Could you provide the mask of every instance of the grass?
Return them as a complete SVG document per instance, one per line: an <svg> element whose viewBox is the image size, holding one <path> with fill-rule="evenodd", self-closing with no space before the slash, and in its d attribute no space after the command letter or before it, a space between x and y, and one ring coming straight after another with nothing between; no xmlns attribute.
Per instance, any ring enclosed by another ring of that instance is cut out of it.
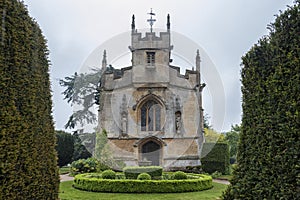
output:
<svg viewBox="0 0 300 200"><path fill-rule="evenodd" d="M70 171L70 167L63 167L59 168L59 173L60 175L64 174L68 174Z"/></svg>
<svg viewBox="0 0 300 200"><path fill-rule="evenodd" d="M139 199L147 200L162 200L160 199L169 200L207 200L214 200L221 196L222 192L226 189L227 185L217 183L213 183L213 189L198 192L180 193L168 193L156 194L158 193L146 194L112 193L99 193L83 191L72 188L73 181L60 182L60 192L59 196L60 200L82 200L80 199L89 200L141 200Z"/></svg>

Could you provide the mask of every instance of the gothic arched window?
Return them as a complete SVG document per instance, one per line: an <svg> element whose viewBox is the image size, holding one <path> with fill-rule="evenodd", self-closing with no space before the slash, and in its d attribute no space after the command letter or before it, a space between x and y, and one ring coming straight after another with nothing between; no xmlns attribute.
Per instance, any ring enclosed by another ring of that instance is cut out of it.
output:
<svg viewBox="0 0 300 200"><path fill-rule="evenodd" d="M144 131L160 131L161 129L161 107L156 101L150 100L143 104L140 110L141 114L141 130Z"/></svg>

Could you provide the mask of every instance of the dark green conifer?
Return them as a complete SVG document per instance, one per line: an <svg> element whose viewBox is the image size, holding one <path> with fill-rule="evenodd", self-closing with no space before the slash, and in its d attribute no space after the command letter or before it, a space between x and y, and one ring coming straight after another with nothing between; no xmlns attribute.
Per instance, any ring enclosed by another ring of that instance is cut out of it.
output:
<svg viewBox="0 0 300 200"><path fill-rule="evenodd" d="M300 38L300 1L296 0L294 5L290 7L276 18L275 22L269 26L270 32L269 36L263 38L242 58L243 64L242 74L243 111L242 124L240 138L240 143L238 147L237 165L231 185L227 190L223 196L224 199L300 199L299 176L300 178L300 161L299 157L300 147Z"/></svg>
<svg viewBox="0 0 300 200"><path fill-rule="evenodd" d="M48 52L46 42L38 25L29 15L27 10L22 1L16 0L0 0L0 14L1 18L0 37L0 150L0 199L57 199L59 182L57 163L57 156L55 150L55 137L52 114L52 106L49 76L49 67Z"/></svg>

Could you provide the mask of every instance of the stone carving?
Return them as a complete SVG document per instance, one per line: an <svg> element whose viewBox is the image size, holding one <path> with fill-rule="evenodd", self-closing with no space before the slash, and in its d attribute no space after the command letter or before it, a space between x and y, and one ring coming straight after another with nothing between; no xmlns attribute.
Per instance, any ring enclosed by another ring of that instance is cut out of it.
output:
<svg viewBox="0 0 300 200"><path fill-rule="evenodd" d="M182 127L181 120L181 113L180 112L176 112L175 116L176 120L176 133L180 134L181 132L181 125Z"/></svg>
<svg viewBox="0 0 300 200"><path fill-rule="evenodd" d="M182 107L180 102L180 98L178 95L175 100L175 130L177 134L182 134L182 115L181 117Z"/></svg>
<svg viewBox="0 0 300 200"><path fill-rule="evenodd" d="M121 127L120 125L121 132L121 136L123 136L123 137L128 135L127 125L128 123L128 116L127 105L126 96L124 93L122 100L120 111L121 121Z"/></svg>

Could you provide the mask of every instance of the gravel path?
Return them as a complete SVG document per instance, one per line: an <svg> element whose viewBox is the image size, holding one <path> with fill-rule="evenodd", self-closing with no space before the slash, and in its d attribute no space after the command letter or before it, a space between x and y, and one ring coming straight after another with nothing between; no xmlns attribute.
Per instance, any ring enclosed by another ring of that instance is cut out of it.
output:
<svg viewBox="0 0 300 200"><path fill-rule="evenodd" d="M69 174L63 174L65 175L60 175L60 180L61 182L74 180L74 177L69 176Z"/></svg>
<svg viewBox="0 0 300 200"><path fill-rule="evenodd" d="M229 181L220 179L213 179L213 182L219 183L223 184L228 185L231 183Z"/></svg>

